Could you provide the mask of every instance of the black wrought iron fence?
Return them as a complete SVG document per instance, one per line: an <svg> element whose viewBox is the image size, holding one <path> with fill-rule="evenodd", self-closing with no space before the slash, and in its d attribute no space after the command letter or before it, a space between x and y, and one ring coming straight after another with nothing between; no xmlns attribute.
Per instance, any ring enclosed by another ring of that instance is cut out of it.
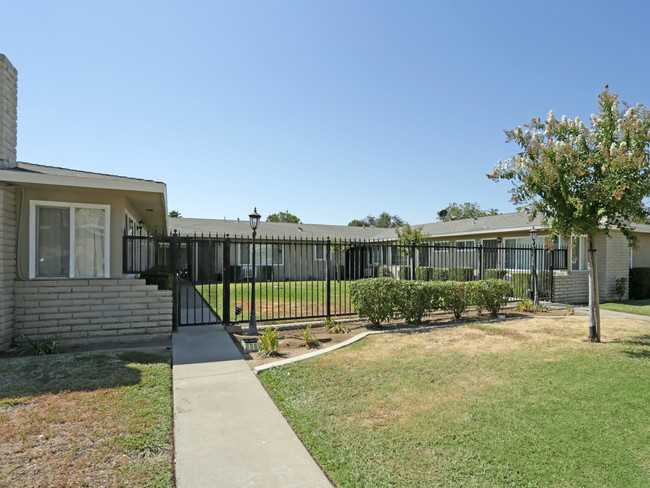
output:
<svg viewBox="0 0 650 488"><path fill-rule="evenodd" d="M251 283L255 280L257 321L291 321L310 318L345 316L355 314L350 298L350 283L365 278L387 276L405 280L471 281L479 279L498 278L510 281L513 286L512 300L519 300L530 296L532 254L536 253L538 291L541 299L552 300L553 270L567 269L567 249L548 250L524 246L502 246L491 240L489 245L454 245L434 243L405 246L393 242L334 239L303 239L272 237L257 238L255 245L256 261L252 262L252 242L248 237L186 236L171 235L150 237L124 236L124 273L141 273L155 283L157 276L174 276L175 324L248 322L251 303Z"/></svg>

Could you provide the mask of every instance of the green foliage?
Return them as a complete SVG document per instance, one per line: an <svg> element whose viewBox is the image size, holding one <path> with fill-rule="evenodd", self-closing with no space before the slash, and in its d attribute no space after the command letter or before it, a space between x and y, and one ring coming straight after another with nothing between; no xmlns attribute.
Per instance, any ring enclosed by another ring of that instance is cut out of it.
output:
<svg viewBox="0 0 650 488"><path fill-rule="evenodd" d="M310 348L313 347L318 347L320 344L318 338L314 336L311 330L312 326L310 323L303 332L302 337L304 344Z"/></svg>
<svg viewBox="0 0 650 488"><path fill-rule="evenodd" d="M650 298L650 267L640 267L636 268L631 268L629 275L629 296L630 300L638 300Z"/></svg>
<svg viewBox="0 0 650 488"><path fill-rule="evenodd" d="M446 282L442 288L443 294L442 300L444 304L444 308L452 312L456 319L460 319L462 315L471 304L476 302L476 286L477 282L467 282L449 281L451 282Z"/></svg>
<svg viewBox="0 0 650 488"><path fill-rule="evenodd" d="M410 280L411 278L411 267L409 266L401 266L399 269L399 276L400 280Z"/></svg>
<svg viewBox="0 0 650 488"><path fill-rule="evenodd" d="M566 304L565 311L565 315L570 316L570 315L574 315L575 313L574 307L569 304Z"/></svg>
<svg viewBox="0 0 650 488"><path fill-rule="evenodd" d="M277 213L272 214L267 217L266 222L296 223L297 224L302 223L300 219L296 216L292 214L287 210L283 212L281 211Z"/></svg>
<svg viewBox="0 0 650 488"><path fill-rule="evenodd" d="M178 218L182 217L182 216L180 212L176 210L170 210L168 214L169 217L173 217Z"/></svg>
<svg viewBox="0 0 650 488"><path fill-rule="evenodd" d="M14 353L20 356L36 356L58 354L61 352L61 346L60 342L61 338L60 334L51 337L33 338L22 336Z"/></svg>
<svg viewBox="0 0 650 488"><path fill-rule="evenodd" d="M326 321L325 326L326 330L330 333L349 333L349 327L343 323L335 321L329 317Z"/></svg>
<svg viewBox="0 0 650 488"><path fill-rule="evenodd" d="M376 277L387 277L392 278L393 274L389 266L380 266L376 264L375 264L374 268L376 272Z"/></svg>
<svg viewBox="0 0 650 488"><path fill-rule="evenodd" d="M405 221L396 215L391 216L389 213L384 211L377 217L369 215L364 219L360 220L356 219L351 221L348 226L370 227L385 228L395 228L405 226Z"/></svg>
<svg viewBox="0 0 650 488"><path fill-rule="evenodd" d="M420 323L426 311L431 309L432 295L433 288L428 286L428 283L416 281L403 281L397 286L395 297L396 299L395 306L400 316L408 323Z"/></svg>
<svg viewBox="0 0 650 488"><path fill-rule="evenodd" d="M416 279L422 281L449 281L449 269L438 268L430 267L420 266L416 268Z"/></svg>
<svg viewBox="0 0 650 488"><path fill-rule="evenodd" d="M173 278L172 274L160 272L151 271L149 272L140 274L141 278L145 279L147 285L157 285L160 290L173 290Z"/></svg>
<svg viewBox="0 0 650 488"><path fill-rule="evenodd" d="M523 312L534 313L545 312L549 310L547 306L541 303L535 308L534 303L531 299L524 299L518 303L516 309Z"/></svg>
<svg viewBox="0 0 650 488"><path fill-rule="evenodd" d="M259 346L262 356L275 356L279 355L279 344L280 340L284 339L284 336L280 336L278 333L278 328L273 328L270 326L268 326L263 333L259 336L258 341Z"/></svg>
<svg viewBox="0 0 650 488"><path fill-rule="evenodd" d="M484 279L504 279L506 276L508 272L507 270L499 269L485 269L484 272Z"/></svg>
<svg viewBox="0 0 650 488"><path fill-rule="evenodd" d="M438 221L449 221L453 219L463 219L488 216L493 215L498 215L498 209L494 208L486 210L482 210L479 204L475 202L474 203L466 202L461 204L452 201L445 209L448 213L443 217L438 217Z"/></svg>
<svg viewBox="0 0 650 488"><path fill-rule="evenodd" d="M474 278L474 267L449 267L449 281L472 281Z"/></svg>
<svg viewBox="0 0 650 488"><path fill-rule="evenodd" d="M623 297L625 294L627 286L627 280L625 277L621 277L615 280L615 293L618 297L618 301L621 302Z"/></svg>
<svg viewBox="0 0 650 488"><path fill-rule="evenodd" d="M366 317L374 325L378 325L382 322L388 322L392 320L396 299L397 287L400 282L393 278L379 277L381 278L358 280L350 284L350 297L353 305L361 317Z"/></svg>
<svg viewBox="0 0 650 488"><path fill-rule="evenodd" d="M422 226L414 227L407 223L402 227L396 229L399 245L404 246L400 250L403 256L409 253L410 246L421 244L430 236L424 232Z"/></svg>
<svg viewBox="0 0 650 488"><path fill-rule="evenodd" d="M529 298L529 290L532 290L531 283L530 272L524 271L520 271L511 273L511 280L513 288L513 296L516 298ZM541 270L537 272L537 277L538 295L544 297L550 297L550 270Z"/></svg>
<svg viewBox="0 0 650 488"><path fill-rule="evenodd" d="M480 310L486 309L494 317L496 317L501 308L507 304L508 298L511 294L512 290L512 286L508 281L497 279L489 279L475 282L475 288L477 304Z"/></svg>

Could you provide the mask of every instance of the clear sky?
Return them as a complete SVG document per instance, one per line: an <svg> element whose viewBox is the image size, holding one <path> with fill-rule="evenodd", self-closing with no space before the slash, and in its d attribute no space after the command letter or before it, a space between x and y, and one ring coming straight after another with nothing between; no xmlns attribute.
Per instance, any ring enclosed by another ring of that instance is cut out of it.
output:
<svg viewBox="0 0 650 488"><path fill-rule="evenodd" d="M245 219L255 205L262 216L287 209L307 223L341 224L386 210L415 225L435 221L437 212L451 202L474 202L510 213L509 182L494 183L485 177L498 159L505 159L517 148L506 144L503 129L511 129L553 109L556 114L587 119L597 108L597 96L607 84L627 102L650 104L650 2L396 1L269 1L31 1L3 2L0 17L0 49L19 71L18 157L21 161L158 180L168 184L168 206L186 217Z"/></svg>

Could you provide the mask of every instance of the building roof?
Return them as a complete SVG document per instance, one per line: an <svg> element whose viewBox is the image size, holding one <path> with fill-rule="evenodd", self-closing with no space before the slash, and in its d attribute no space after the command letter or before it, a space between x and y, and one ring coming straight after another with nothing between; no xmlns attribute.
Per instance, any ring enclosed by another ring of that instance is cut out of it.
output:
<svg viewBox="0 0 650 488"><path fill-rule="evenodd" d="M84 178L101 179L119 181L143 181L161 184L165 184L153 180L129 177L100 173L91 172L37 164L18 161L15 165L18 167L8 170L11 171L32 173L55 176L70 176L80 178Z"/></svg>
<svg viewBox="0 0 650 488"><path fill-rule="evenodd" d="M396 229L392 228L359 227L336 225L310 224L299 224L260 222L257 232L260 237L318 239L332 238L374 240L396 240ZM466 219L426 224L422 225L423 231L432 237L501 232L528 231L532 225L542 225L538 219L531 223L526 213L512 213L473 219ZM211 235L250 236L251 230L248 220L242 220L179 218L170 218L168 220L168 229L172 232L175 228L180 235Z"/></svg>

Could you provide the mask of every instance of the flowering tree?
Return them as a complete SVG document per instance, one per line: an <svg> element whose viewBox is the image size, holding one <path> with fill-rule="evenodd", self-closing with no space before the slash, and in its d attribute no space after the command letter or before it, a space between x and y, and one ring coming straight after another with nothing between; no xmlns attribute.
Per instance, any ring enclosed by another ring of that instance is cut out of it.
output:
<svg viewBox="0 0 650 488"><path fill-rule="evenodd" d="M602 230L607 236L612 228L616 228L624 234L630 246L634 246L636 240L631 223L646 220L650 214L642 201L650 192L650 113L641 105L619 107L618 95L609 92L607 87L598 97L600 113L591 116L591 128L586 127L580 119L571 120L564 116L558 121L551 110L545 120L533 119L530 124L506 132L508 142L515 142L521 150L518 154L496 165L493 173L486 176L496 181L500 179L511 180L514 186L511 191L513 202L531 210L531 219L538 214L555 235L560 235L567 239L585 234L588 239L589 313L589 339L594 342L600 342L600 319L594 255L594 236Z"/></svg>

